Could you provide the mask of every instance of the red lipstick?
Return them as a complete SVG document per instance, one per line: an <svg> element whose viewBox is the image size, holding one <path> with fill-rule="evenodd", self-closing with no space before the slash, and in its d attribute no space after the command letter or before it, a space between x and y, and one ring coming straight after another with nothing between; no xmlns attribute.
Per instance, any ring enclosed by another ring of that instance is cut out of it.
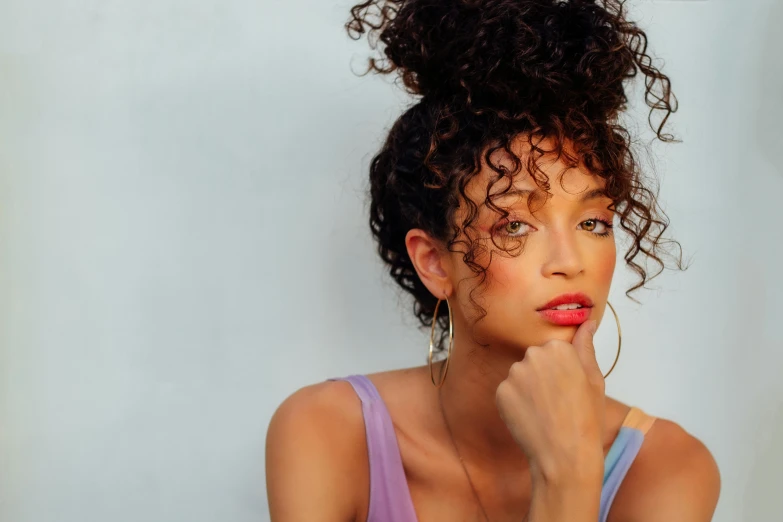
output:
<svg viewBox="0 0 783 522"><path fill-rule="evenodd" d="M592 301L588 296L580 292L575 293L569 293L560 295L556 297L537 309L538 313L550 322L557 325L564 326L572 326L581 324L589 318L593 305ZM574 304L579 305L579 307L574 309L552 309L556 306Z"/></svg>

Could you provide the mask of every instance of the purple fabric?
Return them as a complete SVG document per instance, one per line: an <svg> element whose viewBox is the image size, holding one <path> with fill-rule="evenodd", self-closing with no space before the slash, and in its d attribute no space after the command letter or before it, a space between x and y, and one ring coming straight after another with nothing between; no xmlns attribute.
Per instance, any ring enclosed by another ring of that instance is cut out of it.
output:
<svg viewBox="0 0 783 522"><path fill-rule="evenodd" d="M417 522L414 506L411 498L393 425L387 409L377 390L368 378L362 375L353 375L345 378L332 380L346 380L352 385L360 399L365 422L370 472L370 496L367 522Z"/></svg>
<svg viewBox="0 0 783 522"><path fill-rule="evenodd" d="M392 421L385 404L371 381L365 375L352 375L347 377L328 379L348 381L352 386L361 400L366 432L370 473L370 495L367 522L417 522L416 514L410 494ZM601 494L599 522L606 522L611 504L623 479L642 445L644 434L635 428L622 426L605 459L603 487Z"/></svg>

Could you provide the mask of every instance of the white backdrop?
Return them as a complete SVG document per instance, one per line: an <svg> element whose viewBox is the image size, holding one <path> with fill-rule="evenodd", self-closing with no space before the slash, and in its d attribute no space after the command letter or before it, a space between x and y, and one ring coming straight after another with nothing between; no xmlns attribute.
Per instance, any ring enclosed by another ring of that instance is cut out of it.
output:
<svg viewBox="0 0 783 522"><path fill-rule="evenodd" d="M264 478L264 439L269 418L282 399L299 387L328 377L425 363L426 341L377 261L368 231L364 191L368 164L387 128L409 101L399 88L379 77L356 77L370 51L365 41L352 42L342 29L350 4L310 0L2 1L0 11L0 522L244 522L268 520ZM652 52L663 59L681 105L669 128L685 143L654 147L663 203L692 267L686 272L666 272L637 294L641 307L623 296L634 280L620 257L611 299L623 323L623 354L607 385L610 395L676 421L708 444L722 469L723 490L715 521L783 521L783 336L781 197L783 193L783 45L775 31L783 22L783 3L778 0L724 1L635 1L631 10L649 34ZM617 337L610 313L596 336L601 358L610 363Z"/></svg>

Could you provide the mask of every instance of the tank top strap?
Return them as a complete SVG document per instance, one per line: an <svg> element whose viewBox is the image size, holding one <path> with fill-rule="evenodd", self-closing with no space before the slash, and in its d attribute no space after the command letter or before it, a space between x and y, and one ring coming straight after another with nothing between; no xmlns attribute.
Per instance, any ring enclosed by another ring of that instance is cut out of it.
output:
<svg viewBox="0 0 783 522"><path fill-rule="evenodd" d="M656 418L646 413L638 407L632 406L630 410L623 421L622 426L636 429L640 431L644 434L646 434L652 426Z"/></svg>
<svg viewBox="0 0 783 522"><path fill-rule="evenodd" d="M604 468L604 478L601 498L599 522L606 522L611 505L624 478L641 448L644 438L656 419L639 408L632 406L624 419L619 431L605 459Z"/></svg>
<svg viewBox="0 0 783 522"><path fill-rule="evenodd" d="M345 377L327 379L331 381L347 381L352 385L361 402L367 442L370 480L370 492L367 522L416 522L416 517L391 416L385 404L373 383L365 375L352 375Z"/></svg>

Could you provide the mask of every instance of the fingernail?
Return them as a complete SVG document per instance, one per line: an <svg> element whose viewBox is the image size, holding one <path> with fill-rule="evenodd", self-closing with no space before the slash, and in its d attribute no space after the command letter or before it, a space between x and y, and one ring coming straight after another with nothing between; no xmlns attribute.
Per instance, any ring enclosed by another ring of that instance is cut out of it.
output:
<svg viewBox="0 0 783 522"><path fill-rule="evenodd" d="M597 330L598 325L597 320L591 320L591 324L589 327L591 334L595 334Z"/></svg>

